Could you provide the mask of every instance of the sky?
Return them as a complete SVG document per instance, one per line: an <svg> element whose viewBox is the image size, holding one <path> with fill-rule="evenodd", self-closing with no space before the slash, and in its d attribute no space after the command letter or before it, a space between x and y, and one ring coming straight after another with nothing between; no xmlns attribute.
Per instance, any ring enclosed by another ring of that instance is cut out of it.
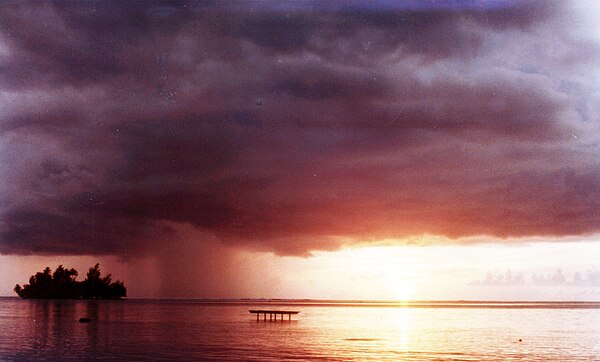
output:
<svg viewBox="0 0 600 362"><path fill-rule="evenodd" d="M0 2L0 295L11 295L13 287L46 266L75 266L80 272L99 261L103 270L123 279L131 297L388 299L600 300L600 25L600 5L593 1L325 1L300 1Z"/></svg>

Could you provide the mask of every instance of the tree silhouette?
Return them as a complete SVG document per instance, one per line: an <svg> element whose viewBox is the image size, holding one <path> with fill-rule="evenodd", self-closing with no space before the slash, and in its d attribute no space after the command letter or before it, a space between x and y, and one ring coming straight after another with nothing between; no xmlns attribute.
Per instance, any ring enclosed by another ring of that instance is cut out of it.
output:
<svg viewBox="0 0 600 362"><path fill-rule="evenodd" d="M52 274L49 267L31 276L28 283L21 287L18 283L13 290L22 298L50 299L119 299L126 296L126 289L122 281L112 282L112 278L110 274L102 277L98 263L92 268L90 268L83 283L76 281L78 273L74 268L66 269L60 264Z"/></svg>

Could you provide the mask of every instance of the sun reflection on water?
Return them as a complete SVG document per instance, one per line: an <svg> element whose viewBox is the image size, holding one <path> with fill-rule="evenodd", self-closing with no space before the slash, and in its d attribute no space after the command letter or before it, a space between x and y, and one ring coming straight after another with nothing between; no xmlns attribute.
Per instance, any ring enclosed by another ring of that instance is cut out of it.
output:
<svg viewBox="0 0 600 362"><path fill-rule="evenodd" d="M394 341L396 349L405 352L410 349L410 339L411 335L410 331L411 313L409 308L404 307L400 308L394 309L393 323L395 323L398 331L396 336L396 340Z"/></svg>

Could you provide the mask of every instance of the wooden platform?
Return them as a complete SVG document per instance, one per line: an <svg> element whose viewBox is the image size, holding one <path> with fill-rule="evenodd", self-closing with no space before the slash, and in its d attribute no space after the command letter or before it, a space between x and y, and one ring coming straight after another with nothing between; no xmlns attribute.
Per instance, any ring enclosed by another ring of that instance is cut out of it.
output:
<svg viewBox="0 0 600 362"><path fill-rule="evenodd" d="M256 318L258 322L260 319L260 315L263 314L263 320L267 322L267 313L269 316L269 321L277 321L277 316L281 314L281 321L285 320L284 319L284 315L288 315L288 321L291 321L291 315L300 313L300 311L295 311L275 310L249 310L250 313L256 314Z"/></svg>

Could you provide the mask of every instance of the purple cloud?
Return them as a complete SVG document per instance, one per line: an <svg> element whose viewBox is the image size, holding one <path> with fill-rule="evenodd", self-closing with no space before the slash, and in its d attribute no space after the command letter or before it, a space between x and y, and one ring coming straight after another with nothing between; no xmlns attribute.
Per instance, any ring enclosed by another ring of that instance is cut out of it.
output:
<svg viewBox="0 0 600 362"><path fill-rule="evenodd" d="M543 2L495 2L487 6L451 6L398 8L380 1L381 8L320 8L314 3L271 8L258 4L255 11L211 3L9 3L0 4L0 98L3 105L0 133L0 252L8 254L106 254L135 255L153 240L168 240L173 224L189 224L226 242L286 254L305 254L311 250L334 248L345 242L435 234L455 238L483 235L492 237L563 236L597 233L600 225L600 181L598 154L597 102L590 96L594 81L582 75L596 68L599 46L580 37L574 17L568 8Z"/></svg>

